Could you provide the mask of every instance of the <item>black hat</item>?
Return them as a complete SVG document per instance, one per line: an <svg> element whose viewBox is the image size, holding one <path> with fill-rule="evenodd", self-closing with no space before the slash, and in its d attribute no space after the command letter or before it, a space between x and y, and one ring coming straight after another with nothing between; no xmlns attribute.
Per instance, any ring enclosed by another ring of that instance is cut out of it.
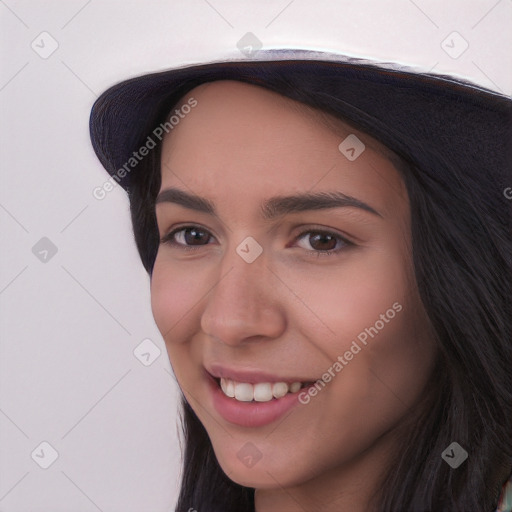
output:
<svg viewBox="0 0 512 512"><path fill-rule="evenodd" d="M426 73L403 65L365 60L337 53L298 49L259 50L253 58L229 58L178 67L129 79L110 87L94 103L90 118L90 134L93 147L100 161L115 182L128 190L131 176L137 172L137 164L173 126L176 120L163 118L177 101L189 91L202 83L218 80L239 80L273 89L291 98L318 106L329 104L332 113L332 99L336 100L336 111L344 118L422 168L430 165L432 153L448 163L462 161L470 176L481 173L483 179L492 175L502 190L510 187L512 168L512 98L454 76ZM303 97L300 88L301 81L310 82L315 81L314 97Z"/></svg>

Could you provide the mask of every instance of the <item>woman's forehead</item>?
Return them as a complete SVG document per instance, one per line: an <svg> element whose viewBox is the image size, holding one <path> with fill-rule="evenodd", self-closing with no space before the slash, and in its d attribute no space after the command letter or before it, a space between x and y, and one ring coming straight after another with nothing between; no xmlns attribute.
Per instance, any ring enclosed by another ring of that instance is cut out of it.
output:
<svg viewBox="0 0 512 512"><path fill-rule="evenodd" d="M327 128L334 136L344 138L352 134L364 141L365 147L383 155L388 158L397 155L377 140L353 126L347 121L327 112L295 100L264 87L236 80L219 80L202 84L189 91L176 103L171 112L179 112L192 99L198 104L188 116L192 121L179 123L188 127L192 124L192 130L180 130L178 125L164 137L164 147L174 143L176 139L183 141L183 133L194 136L194 130L198 132L212 130L212 125L216 130L211 132L211 136L215 136L215 131L225 130L235 136L241 125L250 126L254 134L259 130L267 132L273 128L277 130L280 136L274 140L281 142L286 140L286 134L292 137L305 128L316 131Z"/></svg>
<svg viewBox="0 0 512 512"><path fill-rule="evenodd" d="M317 191L338 191L371 202L379 209L388 211L406 196L401 178L393 162L379 149L382 145L364 133L355 130L341 120L308 106L257 86L231 81L220 81L193 89L173 107L173 112L177 112L192 99L198 103L164 138L161 167L162 178L161 191L171 187L182 188L184 182L202 196L214 198L226 205L226 189L232 194L240 190L244 197L260 198L275 194L288 194L292 191L305 192L313 188Z"/></svg>

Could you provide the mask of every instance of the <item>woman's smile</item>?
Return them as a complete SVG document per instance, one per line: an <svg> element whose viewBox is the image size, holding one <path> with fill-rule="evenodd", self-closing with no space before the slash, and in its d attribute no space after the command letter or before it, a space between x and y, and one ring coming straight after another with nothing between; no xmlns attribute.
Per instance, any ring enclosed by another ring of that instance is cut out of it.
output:
<svg viewBox="0 0 512 512"><path fill-rule="evenodd" d="M299 404L298 397L300 390L311 385L314 380L298 376L290 377L281 376L255 369L249 371L242 366L239 369L216 363L206 364L205 377L210 397L205 402L224 420L235 425L246 427L260 427L278 420L293 407Z"/></svg>

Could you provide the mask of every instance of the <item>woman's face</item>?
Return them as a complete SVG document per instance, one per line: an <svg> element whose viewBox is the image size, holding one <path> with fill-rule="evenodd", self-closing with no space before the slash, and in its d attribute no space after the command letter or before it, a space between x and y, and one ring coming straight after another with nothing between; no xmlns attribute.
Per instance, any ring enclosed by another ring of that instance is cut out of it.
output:
<svg viewBox="0 0 512 512"><path fill-rule="evenodd" d="M419 300L412 269L409 208L406 190L398 172L379 143L329 116L332 126L316 111L260 87L233 81L219 81L194 88L179 104L180 119L163 141L161 173L162 183L156 211L161 242L152 274L151 291L153 315L165 342L174 372L184 395L206 429L221 467L234 482L260 489L305 488L359 475L361 485L382 468L393 448L393 434L418 401L433 367L434 345L426 335L428 325ZM198 103L192 109L181 109L192 98Z"/></svg>

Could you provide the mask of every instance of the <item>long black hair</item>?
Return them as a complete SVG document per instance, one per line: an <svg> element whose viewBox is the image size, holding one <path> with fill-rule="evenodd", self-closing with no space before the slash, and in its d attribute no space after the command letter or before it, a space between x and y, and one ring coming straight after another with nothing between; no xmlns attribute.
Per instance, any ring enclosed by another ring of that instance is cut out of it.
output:
<svg viewBox="0 0 512 512"><path fill-rule="evenodd" d="M370 117L359 107L355 107L349 90L335 94L314 74L289 75L269 72L265 80L243 77L239 80L262 86L336 117L379 140L394 153L407 190L410 204L414 271L422 302L432 327L439 356L419 409L410 415L400 451L390 463L378 491L379 512L494 512L501 487L512 472L512 292L512 203L503 192L506 185L512 185L512 159L511 144L512 108L501 101L493 115L505 116L506 131L491 134L482 129L474 151L488 151L487 168L475 166L471 153L464 152L465 122L477 127L486 110L478 107L479 97L464 98L447 86L445 94L452 95L454 105L467 101L467 115L461 116L459 110L438 112L440 117L460 124L460 137L453 140L452 151L439 151L436 145L408 136L406 127L398 125L405 117L390 115L387 122ZM229 479L219 466L206 430L182 395L182 418L184 449L183 474L176 512L188 512L190 508L212 512L254 512L254 489L242 487ZM159 244L154 202L161 185L159 144L133 173L128 191L135 241L145 269L151 275ZM458 442L469 454L467 461L453 470L440 456L452 442ZM157 126L182 96L198 84L190 82L160 105L150 125ZM407 108L407 87L375 82L375 93L386 103L386 95L402 94ZM416 104L411 104L412 123L423 123ZM492 101L485 104L492 110Z"/></svg>

